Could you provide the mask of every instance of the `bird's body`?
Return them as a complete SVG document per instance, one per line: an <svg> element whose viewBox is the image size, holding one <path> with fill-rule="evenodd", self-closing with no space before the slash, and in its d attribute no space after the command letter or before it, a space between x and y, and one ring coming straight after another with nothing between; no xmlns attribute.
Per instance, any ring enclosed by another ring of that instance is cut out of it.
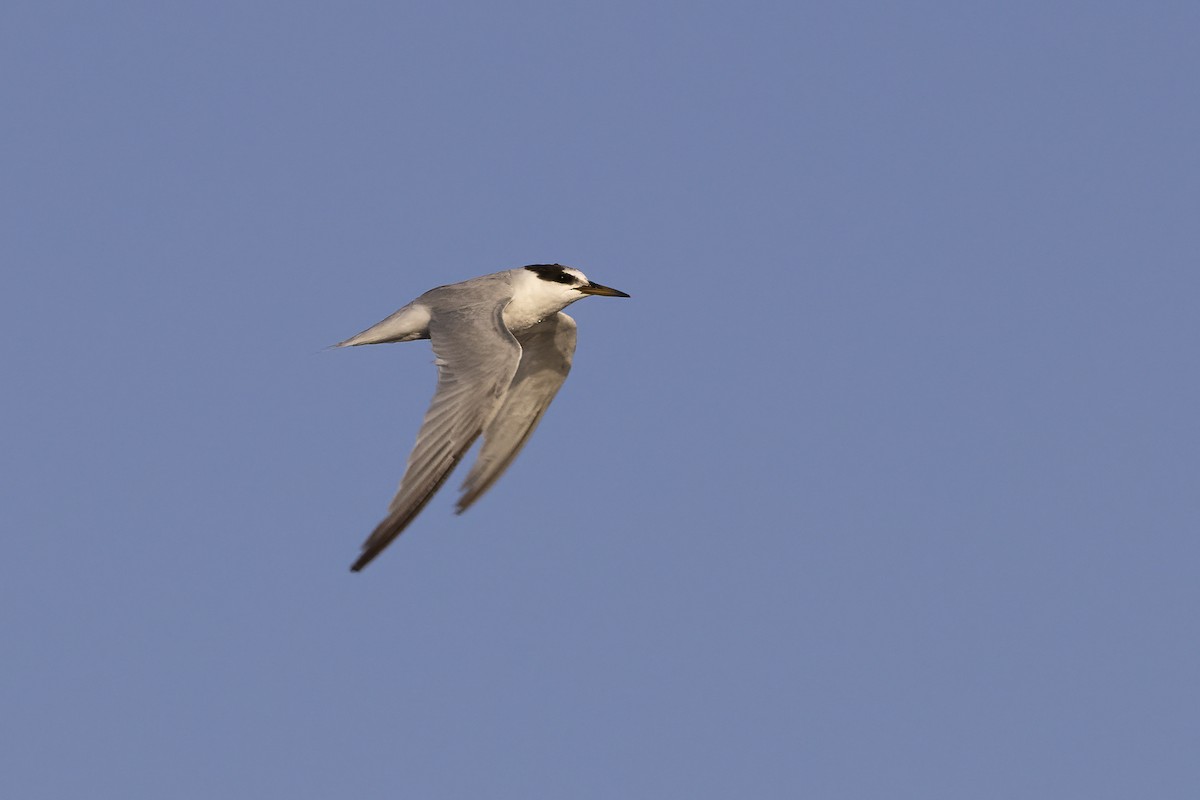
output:
<svg viewBox="0 0 1200 800"><path fill-rule="evenodd" d="M576 324L560 309L590 294L629 297L624 293L591 282L578 270L556 265L536 265L495 273L430 290L379 323L337 345L346 346L431 339L439 372L438 387L420 430L399 489L390 506L389 513L367 540L352 570L359 571L401 533L437 491L480 434L485 439L476 462L466 480L456 509L460 514L497 480L525 443L569 372L576 343Z"/></svg>

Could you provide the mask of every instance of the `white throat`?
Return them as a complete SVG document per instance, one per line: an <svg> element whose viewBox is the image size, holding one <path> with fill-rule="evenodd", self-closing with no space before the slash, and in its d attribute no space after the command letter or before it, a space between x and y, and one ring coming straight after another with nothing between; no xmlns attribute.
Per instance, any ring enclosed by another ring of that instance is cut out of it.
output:
<svg viewBox="0 0 1200 800"><path fill-rule="evenodd" d="M510 302L503 312L504 324L512 331L523 331L585 296L565 285L544 280L531 271L522 269L511 270L513 294Z"/></svg>

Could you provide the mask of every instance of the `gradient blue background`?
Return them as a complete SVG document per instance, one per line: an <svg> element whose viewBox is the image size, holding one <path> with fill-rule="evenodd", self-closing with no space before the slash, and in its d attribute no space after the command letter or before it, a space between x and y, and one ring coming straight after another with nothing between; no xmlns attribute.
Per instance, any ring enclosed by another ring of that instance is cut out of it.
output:
<svg viewBox="0 0 1200 800"><path fill-rule="evenodd" d="M1194 798L1200 795L1200 404L1197 225L1200 208L1200 8L1193 3L64 3L8 1L0 13L3 435L1 784L10 798ZM634 299L581 301L576 368L533 441L503 480L468 514L455 518L449 490L363 575L346 571L392 495L435 378L427 343L322 351L434 286L525 263L570 263Z"/></svg>

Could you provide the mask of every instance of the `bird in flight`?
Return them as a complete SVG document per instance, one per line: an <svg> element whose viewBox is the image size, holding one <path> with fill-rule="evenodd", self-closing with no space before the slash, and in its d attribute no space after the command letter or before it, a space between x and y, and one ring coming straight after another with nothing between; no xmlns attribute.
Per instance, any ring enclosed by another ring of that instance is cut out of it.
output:
<svg viewBox="0 0 1200 800"><path fill-rule="evenodd" d="M464 483L455 512L463 513L500 477L529 438L569 372L576 343L576 322L561 309L588 295L630 297L625 293L590 281L580 270L557 264L540 264L499 272L432 289L377 324L335 346L342 347L430 339L438 371L438 384L387 516L366 539L351 571L360 571L399 536L434 495L477 438L482 434L484 443Z"/></svg>

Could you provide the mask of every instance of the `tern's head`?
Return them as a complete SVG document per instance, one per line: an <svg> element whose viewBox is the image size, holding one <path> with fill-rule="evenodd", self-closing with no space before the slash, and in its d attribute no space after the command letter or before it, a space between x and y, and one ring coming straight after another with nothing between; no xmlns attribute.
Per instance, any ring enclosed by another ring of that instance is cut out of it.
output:
<svg viewBox="0 0 1200 800"><path fill-rule="evenodd" d="M621 297L630 297L626 293L590 281L580 270L556 264L550 265L531 265L523 268L532 275L533 280L527 282L531 289L547 296L561 299L564 306L588 295L595 295Z"/></svg>

